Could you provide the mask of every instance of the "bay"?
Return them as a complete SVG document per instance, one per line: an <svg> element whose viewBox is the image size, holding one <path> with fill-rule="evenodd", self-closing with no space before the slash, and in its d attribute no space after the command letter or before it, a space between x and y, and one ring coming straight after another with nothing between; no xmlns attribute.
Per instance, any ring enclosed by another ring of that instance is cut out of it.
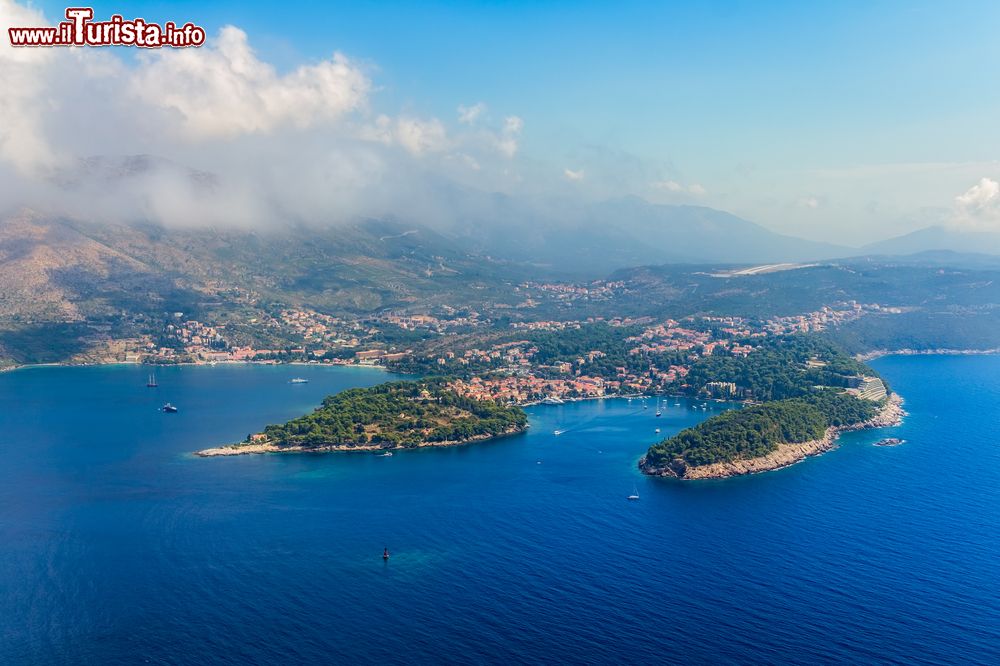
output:
<svg viewBox="0 0 1000 666"><path fill-rule="evenodd" d="M496 663L803 662L1000 663L1000 425L1000 357L887 357L873 363L903 396L910 414L899 428L844 434L837 450L783 470L725 481L683 482L642 477L635 463L648 445L727 406L668 400L659 419L652 401L601 400L530 408L530 432L484 444L398 453L389 459L367 454L276 455L199 459L191 451L235 440L313 408L328 393L394 378L375 369L286 366L175 367L158 370L159 389L145 389L147 369L129 366L27 369L0 375L0 662L7 663ZM899 447L872 446L886 435L905 439ZM177 415L157 411L166 400L179 406Z"/></svg>

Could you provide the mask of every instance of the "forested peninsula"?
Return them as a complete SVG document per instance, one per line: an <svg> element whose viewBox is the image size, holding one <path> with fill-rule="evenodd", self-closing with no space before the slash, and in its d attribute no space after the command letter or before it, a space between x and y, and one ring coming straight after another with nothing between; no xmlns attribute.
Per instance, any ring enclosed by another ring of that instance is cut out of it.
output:
<svg viewBox="0 0 1000 666"><path fill-rule="evenodd" d="M901 399L892 394L874 370L850 357L833 345L823 341L804 337L790 337L777 340L746 358L708 357L694 366L686 379L684 391L693 395L703 395L722 390L752 401L748 406L720 414L651 447L638 463L645 474L686 479L719 478L777 469L833 448L838 433L845 430L887 426L897 424L902 416ZM754 397L764 398L764 402L752 403Z"/></svg>
<svg viewBox="0 0 1000 666"><path fill-rule="evenodd" d="M350 389L329 397L313 412L279 425L268 425L259 433L249 435L242 443L197 451L203 457L252 453L343 451L372 451L455 445L519 433L528 427L527 415L520 407L501 405L495 402L464 397L447 388L443 380L391 382L367 388Z"/></svg>

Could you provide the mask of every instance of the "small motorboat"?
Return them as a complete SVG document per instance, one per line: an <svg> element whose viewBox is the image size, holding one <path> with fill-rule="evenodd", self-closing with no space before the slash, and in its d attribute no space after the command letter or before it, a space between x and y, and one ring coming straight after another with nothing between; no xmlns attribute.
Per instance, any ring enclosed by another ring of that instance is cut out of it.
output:
<svg viewBox="0 0 1000 666"><path fill-rule="evenodd" d="M660 433L661 431L661 429L660 428L656 428L655 431L655 433Z"/></svg>
<svg viewBox="0 0 1000 666"><path fill-rule="evenodd" d="M392 457L393 453L390 451L385 451L385 452L379 455L378 457Z"/></svg>
<svg viewBox="0 0 1000 666"><path fill-rule="evenodd" d="M308 383L309 380L304 378L294 378L289 381L290 384L301 384Z"/></svg>
<svg viewBox="0 0 1000 666"><path fill-rule="evenodd" d="M553 431L553 434L557 436L562 434L565 431L561 430L558 430L558 429Z"/></svg>
<svg viewBox="0 0 1000 666"><path fill-rule="evenodd" d="M178 409L177 407L168 402L161 408L164 413L177 413Z"/></svg>
<svg viewBox="0 0 1000 666"><path fill-rule="evenodd" d="M382 557L384 561L386 561L391 557L387 548L385 548Z"/></svg>

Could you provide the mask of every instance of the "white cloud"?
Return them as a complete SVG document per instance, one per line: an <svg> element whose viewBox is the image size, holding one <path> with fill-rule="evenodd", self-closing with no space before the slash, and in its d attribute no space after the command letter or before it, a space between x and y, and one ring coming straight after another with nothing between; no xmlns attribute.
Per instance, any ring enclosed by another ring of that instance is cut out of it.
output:
<svg viewBox="0 0 1000 666"><path fill-rule="evenodd" d="M707 192L703 186L697 183L693 183L688 186L673 180L654 181L651 185L653 189L674 193L684 193L699 197L705 195Z"/></svg>
<svg viewBox="0 0 1000 666"><path fill-rule="evenodd" d="M466 168L472 171L480 171L482 168L478 161L471 156L463 153L458 153L449 157Z"/></svg>
<svg viewBox="0 0 1000 666"><path fill-rule="evenodd" d="M411 154L418 155L429 152L440 152L446 150L449 144L444 126L437 119L425 120L408 117L397 119L395 131L396 140Z"/></svg>
<svg viewBox="0 0 1000 666"><path fill-rule="evenodd" d="M581 181L585 178L585 174L583 170L576 170L576 171L566 168L564 171L564 175L567 180L575 182Z"/></svg>
<svg viewBox="0 0 1000 666"><path fill-rule="evenodd" d="M666 180L664 181L657 181L652 184L653 188L656 189L672 192L680 192L684 187L678 182L671 180Z"/></svg>
<svg viewBox="0 0 1000 666"><path fill-rule="evenodd" d="M984 176L980 181L965 192L955 197L953 213L950 220L951 225L962 229L984 231L1000 231L1000 182Z"/></svg>
<svg viewBox="0 0 1000 666"><path fill-rule="evenodd" d="M983 177L978 184L972 187L964 193L956 198L956 203L963 209L973 213L977 213L987 210L991 211L996 208L1000 194L1000 184L992 179Z"/></svg>
<svg viewBox="0 0 1000 666"><path fill-rule="evenodd" d="M516 154L519 148L519 140L524 124L523 120L517 116L510 116L504 119L504 125L500 134L496 139L495 144L498 151L507 158L513 158Z"/></svg>
<svg viewBox="0 0 1000 666"><path fill-rule="evenodd" d="M483 102L478 102L475 104L470 106L458 105L458 121L463 124L473 124L487 111L487 105Z"/></svg>
<svg viewBox="0 0 1000 666"><path fill-rule="evenodd" d="M55 158L51 145L44 135L42 120L48 104L45 99L46 73L55 55L51 49L39 48L12 48L7 38L9 27L39 26L48 24L40 13L7 0L0 0L0 159L12 163L19 171L26 172L53 165Z"/></svg>
<svg viewBox="0 0 1000 666"><path fill-rule="evenodd" d="M373 123L362 125L358 130L357 136L363 140L382 144L387 146L398 145L414 156L444 152L451 147L452 143L443 124L438 119L422 119L409 116L404 116L394 119L384 114L379 114Z"/></svg>
<svg viewBox="0 0 1000 666"><path fill-rule="evenodd" d="M127 49L65 48L14 49L0 33L0 212L26 206L43 212L113 220L148 219L173 224L279 224L285 220L325 222L389 215L434 219L447 215L448 199L440 195L455 184L504 193L523 181L516 158L524 120L512 114L489 126L486 102L459 107L459 119L450 126L435 117L373 112L378 88L366 69L339 52L322 61L280 72L257 55L243 30L230 26L211 36L204 47L180 50L131 51ZM119 164L122 156L139 154L163 157L168 165L140 174L121 172L114 166L96 172L88 156L107 156L106 166ZM0 27L55 25L39 12L8 0L0 0ZM188 166L217 176L211 195L191 196Z"/></svg>
<svg viewBox="0 0 1000 666"><path fill-rule="evenodd" d="M524 126L523 120L517 116L509 116L505 118L504 127L504 134L511 134L515 135L520 134Z"/></svg>
<svg viewBox="0 0 1000 666"><path fill-rule="evenodd" d="M184 132L196 138L266 132L289 125L302 129L318 123L334 121L366 106L372 85L368 77L343 54L335 53L331 59L312 65L303 66L281 77L271 65L258 59L248 44L247 35L235 26L225 26L210 44L198 49L159 49L146 54L131 83L131 92L146 105L160 108L175 116Z"/></svg>
<svg viewBox="0 0 1000 666"><path fill-rule="evenodd" d="M502 126L498 129L483 129L477 134L471 134L466 138L475 143L477 135L480 143L489 146L502 156L509 159L514 157L519 149L519 139L524 126L523 119L514 115L504 117ZM481 125L488 108L484 102L478 102L472 106L459 105L457 109L459 123L465 125Z"/></svg>

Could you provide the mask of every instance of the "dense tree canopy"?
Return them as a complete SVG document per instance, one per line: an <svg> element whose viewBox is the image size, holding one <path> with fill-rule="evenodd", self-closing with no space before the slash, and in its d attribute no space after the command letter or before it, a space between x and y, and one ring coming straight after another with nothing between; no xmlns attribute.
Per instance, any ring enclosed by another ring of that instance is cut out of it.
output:
<svg viewBox="0 0 1000 666"><path fill-rule="evenodd" d="M732 382L737 386L738 396L761 401L779 400L807 395L822 386L843 388L849 386L849 378L860 375L878 376L874 370L857 361L829 342L815 336L794 335L771 338L745 357L728 354L714 354L700 359L693 364L688 375L677 382L676 391L696 396L710 382Z"/></svg>
<svg viewBox="0 0 1000 666"><path fill-rule="evenodd" d="M421 442L458 442L480 437L496 436L522 429L527 426L527 415L518 407L503 406L491 401L481 401L461 396L446 388L442 380L387 382L374 387L350 389L324 399L322 405L313 412L280 425L268 425L264 431L268 438L280 446L302 446L307 447L380 445L386 448L418 446Z"/></svg>
<svg viewBox="0 0 1000 666"><path fill-rule="evenodd" d="M649 448L647 462L658 467L678 458L691 465L702 465L766 455L784 443L798 443L820 438L828 427L839 427L863 422L875 415L878 405L846 393L843 389L850 385L851 379L860 375L877 376L875 371L851 357L827 340L814 336L794 335L772 338L745 357L726 354L717 354L699 359L685 378L678 382L677 390L693 395L703 393L710 382L733 382L739 397L765 401L738 411L726 412Z"/></svg>
<svg viewBox="0 0 1000 666"><path fill-rule="evenodd" d="M647 463L654 467L663 466L678 458L691 465L703 465L762 456L776 449L779 444L803 442L821 438L828 427L849 425L862 422L873 417L877 410L878 404L841 392L827 389L801 397L763 403L742 409L724 412L655 445L647 452Z"/></svg>

